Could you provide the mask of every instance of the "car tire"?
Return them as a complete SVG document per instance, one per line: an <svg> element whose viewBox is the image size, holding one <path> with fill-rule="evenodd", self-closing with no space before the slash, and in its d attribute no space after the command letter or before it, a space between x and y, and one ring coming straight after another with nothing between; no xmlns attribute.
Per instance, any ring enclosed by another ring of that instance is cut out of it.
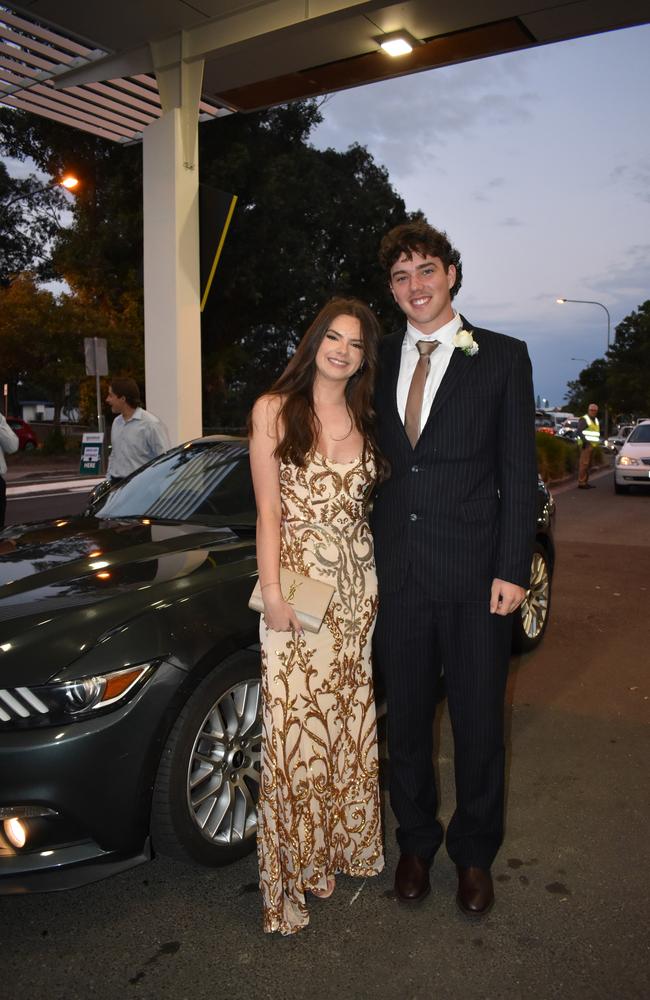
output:
<svg viewBox="0 0 650 1000"><path fill-rule="evenodd" d="M170 732L159 764L152 801L151 834L154 850L162 854L208 867L216 867L231 863L252 851L256 842L261 736L261 701L260 656L252 651L241 651L208 674L186 702Z"/></svg>
<svg viewBox="0 0 650 1000"><path fill-rule="evenodd" d="M628 494L630 493L630 486L618 483L614 480L614 488L615 494L619 495Z"/></svg>
<svg viewBox="0 0 650 1000"><path fill-rule="evenodd" d="M514 653L530 652L538 646L545 633L549 618L551 598L551 572L547 553L541 543L536 543L532 558L530 584L523 602L514 616L512 649Z"/></svg>

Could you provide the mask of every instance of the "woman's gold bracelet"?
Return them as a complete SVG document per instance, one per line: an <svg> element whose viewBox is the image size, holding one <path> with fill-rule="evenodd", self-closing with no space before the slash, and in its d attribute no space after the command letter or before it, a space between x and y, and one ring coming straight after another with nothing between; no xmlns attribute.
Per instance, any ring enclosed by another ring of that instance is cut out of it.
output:
<svg viewBox="0 0 650 1000"><path fill-rule="evenodd" d="M277 585L279 586L280 585L280 581L275 581L261 586L260 589L262 591L268 587Z"/></svg>

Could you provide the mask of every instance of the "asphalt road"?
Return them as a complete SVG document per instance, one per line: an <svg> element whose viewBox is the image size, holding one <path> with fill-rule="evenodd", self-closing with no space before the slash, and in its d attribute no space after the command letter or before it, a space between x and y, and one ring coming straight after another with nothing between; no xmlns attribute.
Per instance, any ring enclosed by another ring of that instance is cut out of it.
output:
<svg viewBox="0 0 650 1000"><path fill-rule="evenodd" d="M470 923L454 908L455 872L443 852L433 865L431 897L412 911L399 906L390 893L396 856L391 811L386 807L387 870L375 880L341 879L331 900L310 902L311 926L290 939L262 935L254 856L211 874L160 859L109 880L71 892L0 898L0 990L4 1000L110 1000L133 997L149 1000L262 1000L395 997L404 1000L602 1000L650 997L648 837L648 718L649 714L648 635L650 580L650 494L615 497L609 473L591 491L557 490L557 561L551 622L543 645L533 653L513 660L508 695L509 790L506 840L494 867L498 903L484 922ZM439 724L440 780L447 819L453 794L450 729L444 711Z"/></svg>
<svg viewBox="0 0 650 1000"><path fill-rule="evenodd" d="M70 492L59 490L54 486L49 490L44 485L43 492L31 493L17 497L9 497L7 503L6 522L7 526L19 523L25 523L55 516L64 517L74 516L83 512L90 489L90 485L84 492Z"/></svg>

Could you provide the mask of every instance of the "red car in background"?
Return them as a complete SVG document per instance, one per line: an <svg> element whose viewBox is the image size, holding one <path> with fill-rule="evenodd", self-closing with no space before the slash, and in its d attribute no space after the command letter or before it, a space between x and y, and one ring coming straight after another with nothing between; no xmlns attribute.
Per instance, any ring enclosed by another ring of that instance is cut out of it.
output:
<svg viewBox="0 0 650 1000"><path fill-rule="evenodd" d="M11 416L7 416L7 422L19 439L19 450L35 450L38 446L38 441L37 437L29 423L21 418Z"/></svg>
<svg viewBox="0 0 650 1000"><path fill-rule="evenodd" d="M536 431L546 433L551 435L555 435L555 427L554 422L548 414L543 411L537 410L535 416L535 427Z"/></svg>

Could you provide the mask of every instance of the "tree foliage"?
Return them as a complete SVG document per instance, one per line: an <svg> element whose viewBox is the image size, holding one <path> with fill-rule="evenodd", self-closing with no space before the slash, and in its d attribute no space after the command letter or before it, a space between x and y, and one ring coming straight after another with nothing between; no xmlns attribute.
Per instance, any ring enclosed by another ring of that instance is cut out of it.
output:
<svg viewBox="0 0 650 1000"><path fill-rule="evenodd" d="M233 116L205 126L201 134L201 175L208 184L238 194L238 204L203 321L204 372L206 393L204 409L206 423L241 424L254 398L279 374L308 324L325 301L334 294L357 295L367 301L390 326L395 315L386 282L377 263L378 242L385 230L409 218L403 202L391 186L385 169L376 164L366 149L356 144L344 152L319 151L309 144L309 134L321 118L317 106L312 101L249 116Z"/></svg>
<svg viewBox="0 0 650 1000"><path fill-rule="evenodd" d="M57 300L50 291L39 288L31 275L23 274L14 280L9 287L0 289L0 366L5 378L17 382L37 379L57 409L57 417L63 402L64 386L67 381L84 376L83 344L80 340L81 334L73 332L75 324L70 315L75 306L67 300Z"/></svg>
<svg viewBox="0 0 650 1000"><path fill-rule="evenodd" d="M64 205L63 193L43 184L34 175L23 179L11 177L4 163L0 162L0 286L6 287L16 275L29 268L44 274L47 270L52 241L61 229L60 214Z"/></svg>
<svg viewBox="0 0 650 1000"><path fill-rule="evenodd" d="M56 181L66 173L74 173L80 182L75 194L67 200L71 224L58 230L51 252L51 277L65 280L77 296L101 308L119 313L123 294L142 294L142 167L140 146L122 146L31 114L5 108L0 111L0 152L22 160L32 159L40 170Z"/></svg>
<svg viewBox="0 0 650 1000"><path fill-rule="evenodd" d="M85 378L83 336L100 336L108 339L109 363L113 374L129 374L144 384L144 339L142 269L142 171L140 147L123 147L30 114L1 109L0 114L0 151L21 160L33 159L39 169L55 181L68 171L80 178L78 193L67 199L68 225L59 227L52 235L47 261L36 271L38 276L65 282L70 290L57 301L50 297L57 332L58 356L65 357L67 343L75 343L77 369ZM62 387L50 390L57 376L46 377L37 352L30 353L31 363L38 366L30 370L23 366L24 379L39 386L58 406ZM31 328L31 340L39 341L38 330ZM33 300L43 303L32 286Z"/></svg>
<svg viewBox="0 0 650 1000"><path fill-rule="evenodd" d="M308 324L325 301L334 294L354 294L368 301L390 328L396 314L377 260L378 241L387 229L412 217L391 185L387 173L362 146L354 145L344 152L316 150L310 143L310 134L321 118L317 103L309 101L250 115L233 115L200 126L201 181L238 196L238 203L203 319L204 420L207 425L241 425L254 398L279 374ZM109 364L113 374L127 371L142 382L143 358L142 255L142 172L140 147L119 146L31 115L0 110L0 151L18 158L30 157L53 179L71 168L80 178L79 192L71 203L71 226L57 233L51 249L50 274L68 282L74 302L96 334L109 336Z"/></svg>
<svg viewBox="0 0 650 1000"><path fill-rule="evenodd" d="M581 372L578 379L568 383L567 401L576 412L583 412L589 402L596 402L602 407L607 406L612 413L640 416L650 414L650 300L647 300L617 325L615 340L604 359L598 359Z"/></svg>
<svg viewBox="0 0 650 1000"><path fill-rule="evenodd" d="M112 331L102 310L90 307L76 296L67 294L56 296L38 285L33 275L23 272L8 287L0 288L0 368L6 381L29 384L32 392L36 392L53 403L55 408L55 424L59 421L66 394L66 384L86 381L84 347L84 338L94 336L106 337L112 345L116 370L132 370L129 338L123 336L122 330Z"/></svg>

